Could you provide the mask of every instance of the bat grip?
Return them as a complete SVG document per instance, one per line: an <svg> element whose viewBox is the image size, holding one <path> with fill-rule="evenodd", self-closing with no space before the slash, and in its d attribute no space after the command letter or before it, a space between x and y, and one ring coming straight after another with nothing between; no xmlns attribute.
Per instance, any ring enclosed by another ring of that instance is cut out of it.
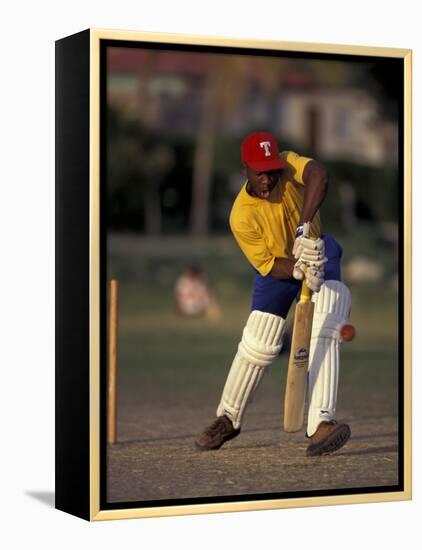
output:
<svg viewBox="0 0 422 550"><path fill-rule="evenodd" d="M310 301L312 297L312 290L307 286L306 281L306 277L302 280L302 284L300 298L299 302L302 303ZM306 272L307 268L305 267L304 272L306 275Z"/></svg>
<svg viewBox="0 0 422 550"><path fill-rule="evenodd" d="M301 291L300 300L299 300L301 303L310 301L312 298L312 290L307 286L306 281L306 277L304 277L302 284ZM308 267L304 267L304 274L306 274L306 269L307 271ZM311 239L316 240L316 237L310 237Z"/></svg>

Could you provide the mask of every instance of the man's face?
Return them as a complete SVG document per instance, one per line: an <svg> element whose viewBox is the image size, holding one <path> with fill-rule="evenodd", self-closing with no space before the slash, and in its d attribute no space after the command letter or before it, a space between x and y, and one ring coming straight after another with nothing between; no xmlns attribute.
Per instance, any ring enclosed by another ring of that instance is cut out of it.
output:
<svg viewBox="0 0 422 550"><path fill-rule="evenodd" d="M268 199L271 192L279 181L281 170L275 170L259 172L256 171L246 164L243 165L248 182L247 191L253 196L263 199Z"/></svg>

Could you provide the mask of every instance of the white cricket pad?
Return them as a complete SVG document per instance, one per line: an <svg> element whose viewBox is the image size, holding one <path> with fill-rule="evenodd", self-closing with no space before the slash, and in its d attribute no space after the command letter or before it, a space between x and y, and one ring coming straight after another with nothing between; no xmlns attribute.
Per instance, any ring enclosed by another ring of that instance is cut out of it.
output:
<svg viewBox="0 0 422 550"><path fill-rule="evenodd" d="M324 283L318 293L314 293L312 299L315 304L310 351L310 362L308 376L308 399L309 403L307 432L308 436L312 436L321 422L335 419L337 396L339 369L339 357L340 329L348 320L350 312L351 298L349 289L342 282L330 280Z"/></svg>
<svg viewBox="0 0 422 550"><path fill-rule="evenodd" d="M243 332L241 341L229 372L223 391L220 403L217 409L217 416L226 415L232 422L235 428L239 427L245 410L248 403L251 399L263 375L265 368L269 366L279 354L282 346L282 339L285 320L281 317L268 313L255 310L250 314Z"/></svg>

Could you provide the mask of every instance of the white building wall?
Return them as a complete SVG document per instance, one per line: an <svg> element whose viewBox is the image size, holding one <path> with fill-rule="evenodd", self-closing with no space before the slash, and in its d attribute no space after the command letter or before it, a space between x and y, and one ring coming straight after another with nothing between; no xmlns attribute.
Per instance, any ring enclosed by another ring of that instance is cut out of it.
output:
<svg viewBox="0 0 422 550"><path fill-rule="evenodd" d="M389 159L390 153L387 149L387 137L397 132L393 124L379 118L374 100L362 90L303 92L289 92L283 94L283 118L280 129L280 135L299 144L309 145L310 135L308 114L311 107L316 108L318 115L318 127L317 148L320 155L331 158L341 158L348 157L357 162L373 164L379 164Z"/></svg>

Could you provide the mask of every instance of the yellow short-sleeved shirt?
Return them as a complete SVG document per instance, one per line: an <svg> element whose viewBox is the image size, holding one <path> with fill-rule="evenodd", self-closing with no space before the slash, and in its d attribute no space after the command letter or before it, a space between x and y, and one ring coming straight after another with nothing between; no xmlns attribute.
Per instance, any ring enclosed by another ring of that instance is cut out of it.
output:
<svg viewBox="0 0 422 550"><path fill-rule="evenodd" d="M280 180L273 190L268 200L250 196L246 190L246 181L233 204L230 216L230 227L237 242L248 260L257 271L263 276L268 275L274 264L275 258L287 258L293 260L292 250L295 238L295 232L300 219L304 197L304 188L303 175L306 164L312 159L291 152L282 152L281 157L289 164L284 170ZM312 236L319 236L321 231L319 211L313 219L312 228Z"/></svg>

